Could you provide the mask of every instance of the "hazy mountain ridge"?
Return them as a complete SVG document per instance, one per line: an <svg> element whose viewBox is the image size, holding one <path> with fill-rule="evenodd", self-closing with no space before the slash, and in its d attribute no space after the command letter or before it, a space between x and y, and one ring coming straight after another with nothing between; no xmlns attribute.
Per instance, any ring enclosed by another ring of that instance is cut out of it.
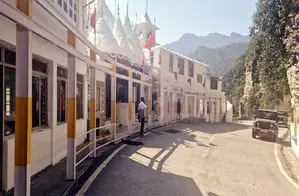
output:
<svg viewBox="0 0 299 196"><path fill-rule="evenodd" d="M177 52L185 55L200 61L209 65L213 71L217 76L223 76L240 56L246 51L250 38L249 36L244 36L237 33L233 33L229 36L218 33L211 33L206 36L200 37L190 33L186 33L178 40L169 44L166 44L165 47Z"/></svg>
<svg viewBox="0 0 299 196"><path fill-rule="evenodd" d="M237 33L233 33L229 36L217 33L211 33L206 36L202 36L200 37L190 33L186 33L178 40L169 44L166 44L165 47L182 54L189 54L194 52L198 47L203 46L209 48L217 48L222 47L235 43L248 43L250 39L250 37L248 36L244 36Z"/></svg>
<svg viewBox="0 0 299 196"><path fill-rule="evenodd" d="M234 63L246 50L248 46L248 43L232 43L234 44L227 45L223 47L217 48L210 48L202 46L198 47L195 52L189 54L190 57L198 60L209 65L217 76L223 76L230 68Z"/></svg>

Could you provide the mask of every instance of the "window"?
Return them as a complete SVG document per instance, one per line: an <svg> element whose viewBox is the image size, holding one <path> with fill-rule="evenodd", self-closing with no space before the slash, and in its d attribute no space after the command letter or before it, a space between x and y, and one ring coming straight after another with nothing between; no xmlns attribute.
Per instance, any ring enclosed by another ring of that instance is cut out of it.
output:
<svg viewBox="0 0 299 196"><path fill-rule="evenodd" d="M75 22L77 21L77 0L57 0L57 3L62 10Z"/></svg>
<svg viewBox="0 0 299 196"><path fill-rule="evenodd" d="M211 78L210 87L210 89L217 90L218 88L218 79L216 78Z"/></svg>
<svg viewBox="0 0 299 196"><path fill-rule="evenodd" d="M100 112L101 108L100 109L101 105L100 103L101 101L101 89L99 85L97 85L96 92L96 112Z"/></svg>
<svg viewBox="0 0 299 196"><path fill-rule="evenodd" d="M169 72L173 72L173 54L169 54Z"/></svg>
<svg viewBox="0 0 299 196"><path fill-rule="evenodd" d="M57 69L57 121L58 123L62 123L66 121L66 97L67 92L66 88L67 84L67 70L59 67Z"/></svg>
<svg viewBox="0 0 299 196"><path fill-rule="evenodd" d="M5 131L4 134L6 136L12 134L14 134L15 130L15 84L16 80L15 75L15 69L13 68L5 67L5 71L4 72L5 76L4 83L4 125L5 123L4 130Z"/></svg>
<svg viewBox="0 0 299 196"><path fill-rule="evenodd" d="M16 65L16 53L14 51L6 50L5 51L5 63L8 64L12 65Z"/></svg>
<svg viewBox="0 0 299 196"><path fill-rule="evenodd" d="M77 75L77 98L76 102L77 112L77 119L82 119L83 117L83 76L78 74Z"/></svg>
<svg viewBox="0 0 299 196"><path fill-rule="evenodd" d="M39 60L33 58L32 63L33 74L32 79L32 127L38 127L47 126L48 124L47 97L47 64Z"/></svg>
<svg viewBox="0 0 299 196"><path fill-rule="evenodd" d="M184 59L180 58L178 58L178 65L179 73L180 75L184 75Z"/></svg>
<svg viewBox="0 0 299 196"><path fill-rule="evenodd" d="M201 74L197 74L197 83L202 83L202 75Z"/></svg>
<svg viewBox="0 0 299 196"><path fill-rule="evenodd" d="M188 77L194 77L194 63L192 62L188 61Z"/></svg>

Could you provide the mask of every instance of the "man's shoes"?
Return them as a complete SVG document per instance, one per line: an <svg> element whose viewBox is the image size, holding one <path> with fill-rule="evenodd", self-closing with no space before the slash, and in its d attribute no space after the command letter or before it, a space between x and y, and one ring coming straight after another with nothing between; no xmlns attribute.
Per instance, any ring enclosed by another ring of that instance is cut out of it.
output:
<svg viewBox="0 0 299 196"><path fill-rule="evenodd" d="M140 137L144 137L144 134L140 134Z"/></svg>

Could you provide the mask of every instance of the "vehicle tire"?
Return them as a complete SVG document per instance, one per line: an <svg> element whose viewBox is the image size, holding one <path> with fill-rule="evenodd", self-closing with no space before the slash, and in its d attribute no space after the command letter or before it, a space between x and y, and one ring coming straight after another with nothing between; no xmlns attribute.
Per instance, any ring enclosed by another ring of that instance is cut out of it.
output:
<svg viewBox="0 0 299 196"><path fill-rule="evenodd" d="M256 139L254 138L256 138L256 134L253 130L252 133L252 138Z"/></svg>

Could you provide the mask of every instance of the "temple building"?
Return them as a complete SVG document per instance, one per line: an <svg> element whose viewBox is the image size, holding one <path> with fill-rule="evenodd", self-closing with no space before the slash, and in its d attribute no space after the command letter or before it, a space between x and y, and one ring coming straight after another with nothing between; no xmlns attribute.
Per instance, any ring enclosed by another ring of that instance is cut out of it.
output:
<svg viewBox="0 0 299 196"><path fill-rule="evenodd" d="M0 1L0 26L2 30L0 34L0 126L2 132L0 139L0 184L5 191L15 187L17 191L23 191L24 186L30 186L30 177L48 166L56 164L65 158L67 166L66 179L72 180L76 179L76 167L89 157L96 156L96 149L106 146L105 142L112 143L139 131L139 124L136 118L137 106L141 97L145 97L148 108L146 114L147 126L157 123L175 121L177 117L176 104L179 98L182 104L182 119L193 119L216 123L232 121L232 113L231 104L227 102L222 87L221 78L214 77L208 65L177 53L157 44L156 33L160 29L150 20L150 14L146 11L142 14L142 18L133 25L129 16L130 10L129 3L126 10L117 9L116 14L112 14L104 0L11 0ZM83 159L79 160L78 155L87 151ZM125 19L120 18L120 12L126 13ZM77 147L85 145L82 150ZM90 140L94 145L91 149Z"/></svg>

